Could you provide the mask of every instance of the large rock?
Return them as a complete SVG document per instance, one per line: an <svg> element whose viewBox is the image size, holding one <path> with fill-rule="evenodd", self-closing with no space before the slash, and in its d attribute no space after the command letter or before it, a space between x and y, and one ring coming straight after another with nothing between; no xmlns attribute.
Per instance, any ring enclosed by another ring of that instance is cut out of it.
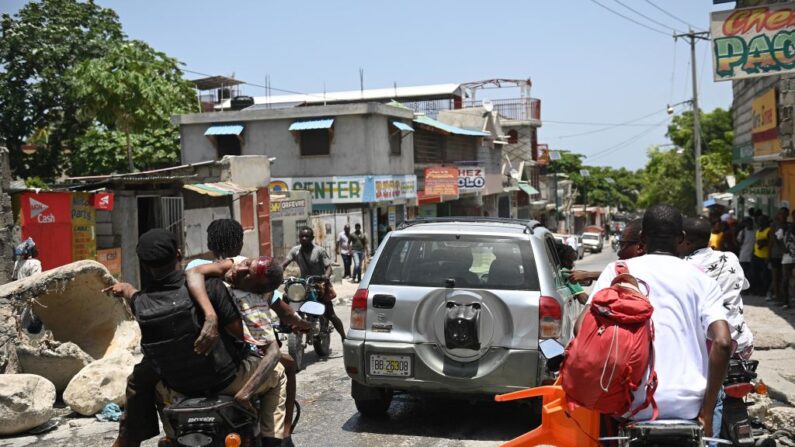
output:
<svg viewBox="0 0 795 447"><path fill-rule="evenodd" d="M115 354L93 362L84 368L72 378L63 394L63 400L74 411L86 416L93 415L101 411L103 407L109 403L115 403L123 407L125 400L125 391L128 377L132 371L136 361L129 352L122 351Z"/></svg>
<svg viewBox="0 0 795 447"><path fill-rule="evenodd" d="M49 342L34 346L25 343L17 347L17 354L22 371L29 374L44 376L54 384L57 392L62 393L72 378L82 369L94 360L74 343L69 342L63 343Z"/></svg>
<svg viewBox="0 0 795 447"><path fill-rule="evenodd" d="M771 408L768 413L765 423L770 427L772 431L785 430L791 431L795 429L795 408L784 406Z"/></svg>
<svg viewBox="0 0 795 447"><path fill-rule="evenodd" d="M54 415L53 406L56 396L55 386L45 378L29 374L2 374L0 378L0 435L11 435L24 432L48 421Z"/></svg>
<svg viewBox="0 0 795 447"><path fill-rule="evenodd" d="M28 302L52 335L43 350L32 335L29 339L24 331L18 331L19 336L12 338L17 345L16 353L21 356L19 372L27 373L34 372L54 382L60 392L77 372L80 365L92 360L111 356L122 351L129 353L137 349L140 339L140 332L127 305L120 299L107 296L100 290L113 284L115 280L103 265L94 261L85 260L69 264L17 281L0 286L0 307L4 302L19 308ZM2 331L0 331L0 355L2 352ZM67 343L75 345L78 349L71 348Z"/></svg>
<svg viewBox="0 0 795 447"><path fill-rule="evenodd" d="M748 396L748 400L754 404L749 406L747 410L750 417L755 417L764 420L767 415L769 410L774 402L766 395L761 395L754 393L750 393Z"/></svg>

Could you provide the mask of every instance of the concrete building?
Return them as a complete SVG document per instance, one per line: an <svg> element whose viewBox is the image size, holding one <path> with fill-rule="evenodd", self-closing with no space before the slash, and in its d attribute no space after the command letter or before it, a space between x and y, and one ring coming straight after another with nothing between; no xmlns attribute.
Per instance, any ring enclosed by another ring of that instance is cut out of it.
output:
<svg viewBox="0 0 795 447"><path fill-rule="evenodd" d="M296 107L275 109L253 107L238 111L192 114L175 117L174 122L180 126L183 163L188 164L214 160L225 155L264 155L272 158L270 191L305 190L310 192L316 241L332 252L333 240L344 224L361 223L376 244L378 239L379 215L395 225L404 220L407 206L415 204L417 187L414 172L412 110L377 103L354 103L337 105Z"/></svg>

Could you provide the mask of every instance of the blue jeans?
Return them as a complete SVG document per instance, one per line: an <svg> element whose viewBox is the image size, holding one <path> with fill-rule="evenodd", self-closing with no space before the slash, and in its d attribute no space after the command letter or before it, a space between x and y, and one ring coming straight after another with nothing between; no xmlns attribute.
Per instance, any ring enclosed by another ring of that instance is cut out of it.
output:
<svg viewBox="0 0 795 447"><path fill-rule="evenodd" d="M721 431L722 417L725 395L723 388L722 386L719 392L714 411L713 415L713 419L712 423L713 429L712 438L719 438ZM719 445L714 442L709 442L710 447L716 447Z"/></svg>
<svg viewBox="0 0 795 447"><path fill-rule="evenodd" d="M361 281L362 271L362 260L364 255L364 251L353 251L353 264L354 266L353 271L353 275L352 280L359 282Z"/></svg>

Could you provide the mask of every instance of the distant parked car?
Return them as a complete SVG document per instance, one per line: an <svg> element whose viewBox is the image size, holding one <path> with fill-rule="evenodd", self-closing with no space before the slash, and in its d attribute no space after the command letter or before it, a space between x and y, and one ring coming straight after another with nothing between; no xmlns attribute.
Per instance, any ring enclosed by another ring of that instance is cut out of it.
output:
<svg viewBox="0 0 795 447"><path fill-rule="evenodd" d="M578 259L583 259L584 255L585 249L582 238L582 235L576 235L576 242L577 248L576 246L577 255ZM553 233L554 238L558 241L564 244L567 244L567 239L570 235L565 235Z"/></svg>
<svg viewBox="0 0 795 447"><path fill-rule="evenodd" d="M598 253L602 251L603 247L603 238L601 233L585 232L582 236L583 244L588 251L594 253Z"/></svg>

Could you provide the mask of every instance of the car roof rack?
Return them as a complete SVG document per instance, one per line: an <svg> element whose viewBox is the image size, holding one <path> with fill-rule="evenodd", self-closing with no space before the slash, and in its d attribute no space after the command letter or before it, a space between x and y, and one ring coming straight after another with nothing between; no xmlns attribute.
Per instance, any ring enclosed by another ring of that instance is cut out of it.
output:
<svg viewBox="0 0 795 447"><path fill-rule="evenodd" d="M526 219L503 218L495 217L482 217L460 216L458 217L437 217L417 218L402 222L397 228L398 230L407 228L418 224L435 223L497 223L519 225L524 227L524 232L532 234L536 228L545 226L536 220Z"/></svg>

